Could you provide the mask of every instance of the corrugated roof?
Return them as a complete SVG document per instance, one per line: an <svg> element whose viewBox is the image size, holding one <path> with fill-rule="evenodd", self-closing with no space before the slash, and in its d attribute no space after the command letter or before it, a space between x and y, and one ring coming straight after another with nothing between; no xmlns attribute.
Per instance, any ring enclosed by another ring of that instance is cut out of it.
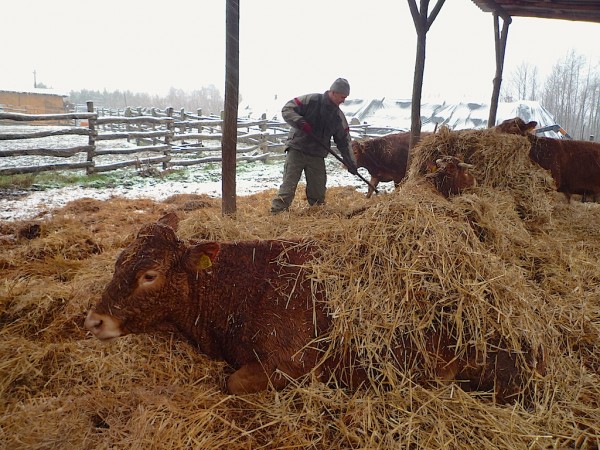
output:
<svg viewBox="0 0 600 450"><path fill-rule="evenodd" d="M481 9L486 12L495 12L502 17L509 16L530 17L539 18L594 22L600 23L600 0L488 0L471 0Z"/></svg>

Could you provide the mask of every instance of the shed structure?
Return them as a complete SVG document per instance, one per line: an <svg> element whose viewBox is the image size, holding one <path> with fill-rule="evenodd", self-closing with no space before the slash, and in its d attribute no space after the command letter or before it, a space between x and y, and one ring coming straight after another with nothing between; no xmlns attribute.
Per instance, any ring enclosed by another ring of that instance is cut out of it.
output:
<svg viewBox="0 0 600 450"><path fill-rule="evenodd" d="M58 93L54 91L43 89L21 90L0 90L0 111L7 112L13 112L29 114L54 114L66 112L65 101L66 95Z"/></svg>
<svg viewBox="0 0 600 450"><path fill-rule="evenodd" d="M496 72L493 82L493 88L488 121L489 126L493 126L496 120L506 45L508 34L508 29L513 17L525 17L593 22L600 23L600 0L472 0L483 12L492 12L494 19L494 29L496 56ZM500 17L503 22L502 29L500 29Z"/></svg>

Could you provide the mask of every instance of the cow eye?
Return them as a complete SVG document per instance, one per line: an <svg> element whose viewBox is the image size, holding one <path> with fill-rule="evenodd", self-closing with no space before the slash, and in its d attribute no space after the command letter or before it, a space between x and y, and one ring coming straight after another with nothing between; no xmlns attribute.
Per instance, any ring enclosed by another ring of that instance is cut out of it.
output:
<svg viewBox="0 0 600 450"><path fill-rule="evenodd" d="M152 282L157 279L158 275L159 274L155 271L148 271L144 273L142 277L142 281L146 283L148 282Z"/></svg>

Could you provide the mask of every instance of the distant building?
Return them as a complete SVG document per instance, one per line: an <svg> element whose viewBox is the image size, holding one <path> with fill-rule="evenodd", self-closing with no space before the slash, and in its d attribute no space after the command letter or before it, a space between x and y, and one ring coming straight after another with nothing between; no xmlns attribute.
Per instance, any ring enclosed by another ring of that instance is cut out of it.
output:
<svg viewBox="0 0 600 450"><path fill-rule="evenodd" d="M54 114L67 112L65 100L67 95L47 89L15 90L4 90L0 89L0 112L10 112L30 114Z"/></svg>

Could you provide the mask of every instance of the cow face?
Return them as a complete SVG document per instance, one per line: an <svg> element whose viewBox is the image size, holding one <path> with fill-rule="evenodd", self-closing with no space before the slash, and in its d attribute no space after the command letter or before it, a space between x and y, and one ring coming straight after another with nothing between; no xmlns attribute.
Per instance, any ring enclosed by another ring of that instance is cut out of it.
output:
<svg viewBox="0 0 600 450"><path fill-rule="evenodd" d="M541 138L532 135L528 137L531 144L529 155L530 159L541 167L547 170L556 170L560 153L560 145L556 145L558 140L547 138Z"/></svg>
<svg viewBox="0 0 600 450"><path fill-rule="evenodd" d="M206 243L188 248L176 238L171 214L157 223L143 227L137 237L120 255L116 261L113 278L104 290L100 302L89 312L84 327L101 340L108 340L131 333L139 333L151 331L174 331L170 317L177 309L178 299L185 298L189 291L187 272L191 266L197 271L210 266L219 249L217 243Z"/></svg>
<svg viewBox="0 0 600 450"><path fill-rule="evenodd" d="M446 197L458 194L464 190L476 185L476 181L473 175L468 171L475 166L463 162L453 156L445 156L436 160L435 165L431 167L431 172L425 176L431 179L434 185L439 192Z"/></svg>
<svg viewBox="0 0 600 450"><path fill-rule="evenodd" d="M363 166L359 165L362 161L362 156L361 156L364 152L364 142L358 141L354 140L356 141L352 141L352 149L355 161L356 161L357 165L357 167L361 167Z"/></svg>
<svg viewBox="0 0 600 450"><path fill-rule="evenodd" d="M493 128L494 131L502 133L519 135L526 136L530 134L534 134L537 126L537 121L531 121L525 124L524 120L519 117L516 117L511 119L506 120L497 126Z"/></svg>

